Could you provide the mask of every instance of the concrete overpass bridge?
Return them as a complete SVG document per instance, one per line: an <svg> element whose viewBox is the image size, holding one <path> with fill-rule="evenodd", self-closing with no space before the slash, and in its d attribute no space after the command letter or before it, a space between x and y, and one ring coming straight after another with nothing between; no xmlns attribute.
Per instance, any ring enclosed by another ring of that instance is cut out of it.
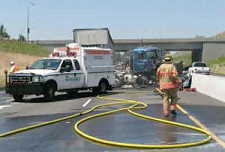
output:
<svg viewBox="0 0 225 152"><path fill-rule="evenodd" d="M225 55L225 39L205 38L192 38L188 39L113 39L113 48L115 52L125 52L141 46L154 46L167 51L192 51L192 60L195 61L206 61L223 56ZM41 40L39 41L32 41L35 43L48 48L51 50L56 47L60 47L64 46L69 43L74 42L71 40Z"/></svg>

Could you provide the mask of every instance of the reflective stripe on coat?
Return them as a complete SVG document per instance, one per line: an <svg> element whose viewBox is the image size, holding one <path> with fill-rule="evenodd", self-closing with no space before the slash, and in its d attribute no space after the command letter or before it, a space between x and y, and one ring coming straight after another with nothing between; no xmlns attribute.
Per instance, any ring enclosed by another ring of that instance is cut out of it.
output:
<svg viewBox="0 0 225 152"><path fill-rule="evenodd" d="M179 88L180 79L179 79L177 71L175 66L171 63L165 63L161 65L160 66L157 70L157 78L159 82L160 86L160 89L166 89L175 88Z"/></svg>

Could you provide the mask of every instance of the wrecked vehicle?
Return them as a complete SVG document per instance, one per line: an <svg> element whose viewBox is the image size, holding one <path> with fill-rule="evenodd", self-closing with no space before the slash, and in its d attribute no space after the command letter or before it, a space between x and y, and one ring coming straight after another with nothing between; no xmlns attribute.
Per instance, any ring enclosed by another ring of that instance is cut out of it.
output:
<svg viewBox="0 0 225 152"><path fill-rule="evenodd" d="M155 82L155 78L156 70L159 64L160 64L161 58L163 55L162 50L156 47L142 47L131 50L130 52L128 60L124 63L123 68L123 69L119 74L117 71L117 76L115 77L119 78L121 85L131 85L134 87L146 87Z"/></svg>

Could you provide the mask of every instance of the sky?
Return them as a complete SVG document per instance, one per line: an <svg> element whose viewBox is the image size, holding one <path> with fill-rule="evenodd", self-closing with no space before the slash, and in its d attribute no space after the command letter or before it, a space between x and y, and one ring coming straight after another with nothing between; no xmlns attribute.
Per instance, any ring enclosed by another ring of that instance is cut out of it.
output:
<svg viewBox="0 0 225 152"><path fill-rule="evenodd" d="M225 0L1 0L0 11L0 25L4 25L12 38L18 38L19 33L26 36L27 12L28 7L30 11L30 36L31 40L67 40L72 39L72 30L82 28L101 28L108 27L111 33L113 39L166 38L189 38L199 36L203 36L208 37L213 36L221 32L225 31Z"/></svg>

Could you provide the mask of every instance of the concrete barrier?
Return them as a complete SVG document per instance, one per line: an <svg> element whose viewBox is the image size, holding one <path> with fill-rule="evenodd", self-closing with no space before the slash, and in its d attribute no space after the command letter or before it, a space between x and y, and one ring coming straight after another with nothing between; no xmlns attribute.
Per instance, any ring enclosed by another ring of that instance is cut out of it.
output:
<svg viewBox="0 0 225 152"><path fill-rule="evenodd" d="M196 88L197 91L204 94L219 100L225 102L225 77L209 75L195 74L193 74L192 77L192 82L191 86L192 88Z"/></svg>

